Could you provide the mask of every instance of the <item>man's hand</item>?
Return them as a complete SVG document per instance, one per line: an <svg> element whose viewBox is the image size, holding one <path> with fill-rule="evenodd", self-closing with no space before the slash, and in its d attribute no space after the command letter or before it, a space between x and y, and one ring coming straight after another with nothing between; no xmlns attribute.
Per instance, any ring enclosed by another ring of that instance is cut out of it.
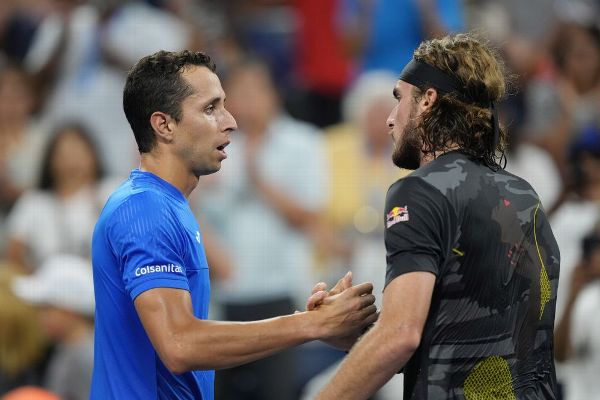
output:
<svg viewBox="0 0 600 400"><path fill-rule="evenodd" d="M336 295L351 287L352 287L352 272L348 271L344 277L342 277L330 291L327 291L327 284L323 282L318 283L312 288L311 295L308 299L306 305L306 311L312 311L321 304L326 297Z"/></svg>
<svg viewBox="0 0 600 400"><path fill-rule="evenodd" d="M321 338L325 343L343 350L349 350L363 333L368 328L378 319L378 313L374 304L375 297L371 294L373 285L369 284L358 285L352 288L352 273L348 272L330 291L327 291L327 285L321 281L312 289L312 294L307 301L306 308L307 311L318 311L322 306L348 290L353 290L362 287L371 288L366 293L359 296L363 297L367 297L361 300L368 306L365 307L369 313L365 317L362 324L355 328L342 334L327 338Z"/></svg>
<svg viewBox="0 0 600 400"><path fill-rule="evenodd" d="M323 301L313 312L317 320L318 329L317 332L319 337L323 339L328 339L356 334L374 322L377 318L377 309L374 303L376 298L371 294L374 286L370 283L364 283L349 288L341 293L331 296L326 297Z"/></svg>

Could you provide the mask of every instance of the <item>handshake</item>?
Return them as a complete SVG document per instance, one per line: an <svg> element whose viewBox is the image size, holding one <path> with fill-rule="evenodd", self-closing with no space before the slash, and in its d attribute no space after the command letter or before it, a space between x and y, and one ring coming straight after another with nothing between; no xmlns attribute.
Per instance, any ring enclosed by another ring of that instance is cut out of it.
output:
<svg viewBox="0 0 600 400"><path fill-rule="evenodd" d="M307 300L306 311L313 319L314 337L343 350L349 350L361 335L376 322L379 314L375 303L375 297L372 293L374 286L370 283L364 283L352 286L352 273L348 272L329 292L325 283L319 282L313 287L311 295Z"/></svg>

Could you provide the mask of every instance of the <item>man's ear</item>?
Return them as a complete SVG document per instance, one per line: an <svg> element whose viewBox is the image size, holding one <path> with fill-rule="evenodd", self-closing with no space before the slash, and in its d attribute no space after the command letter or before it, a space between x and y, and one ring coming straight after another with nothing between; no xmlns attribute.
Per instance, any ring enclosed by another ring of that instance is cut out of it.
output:
<svg viewBox="0 0 600 400"><path fill-rule="evenodd" d="M157 140L167 143L171 142L173 140L174 130L174 126L175 122L170 115L159 111L155 111L150 117L150 123L157 137Z"/></svg>
<svg viewBox="0 0 600 400"><path fill-rule="evenodd" d="M421 112L422 112L432 107L432 106L437 99L438 94L436 89L432 88L428 88L423 94L419 102L419 107L421 108Z"/></svg>

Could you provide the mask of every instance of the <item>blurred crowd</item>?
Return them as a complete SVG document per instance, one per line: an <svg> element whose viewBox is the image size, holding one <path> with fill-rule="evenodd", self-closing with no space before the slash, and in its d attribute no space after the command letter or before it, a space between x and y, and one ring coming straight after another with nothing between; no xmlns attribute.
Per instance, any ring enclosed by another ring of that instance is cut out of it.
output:
<svg viewBox="0 0 600 400"><path fill-rule="evenodd" d="M355 282L372 281L378 294L382 292L385 269L382 211L387 187L408 172L393 167L386 119L394 104L392 91L396 78L421 40L454 32L474 31L494 43L510 69L510 94L500 106L500 115L509 132L507 169L531 182L550 218L561 252L561 270L556 319L556 353L558 374L565 400L600 399L600 313L600 68L600 1L591 0L1 0L0 5L0 399L87 399L93 358L93 286L91 282L90 243L95 222L107 197L138 163L137 147L122 110L122 90L128 69L141 57L159 50L202 50L214 57L227 97L227 107L239 122L221 172L202 178L190 201L202 228L213 283L213 318L250 321L300 310L315 281L333 282L351 269ZM217 372L217 399L310 399L345 354L315 342L247 366ZM398 399L403 380L400 374L378 393L378 400Z"/></svg>

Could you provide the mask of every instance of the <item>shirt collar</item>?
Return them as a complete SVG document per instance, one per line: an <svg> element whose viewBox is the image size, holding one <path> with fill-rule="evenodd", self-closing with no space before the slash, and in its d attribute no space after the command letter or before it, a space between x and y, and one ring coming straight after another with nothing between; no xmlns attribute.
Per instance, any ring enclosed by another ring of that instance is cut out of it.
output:
<svg viewBox="0 0 600 400"><path fill-rule="evenodd" d="M150 172L144 171L139 170L141 169L133 169L130 174L130 179L133 181L140 181L149 184L158 188L162 191L167 193L176 199L182 202L186 203L187 201L185 197L182 192L173 185L165 180L154 174Z"/></svg>

